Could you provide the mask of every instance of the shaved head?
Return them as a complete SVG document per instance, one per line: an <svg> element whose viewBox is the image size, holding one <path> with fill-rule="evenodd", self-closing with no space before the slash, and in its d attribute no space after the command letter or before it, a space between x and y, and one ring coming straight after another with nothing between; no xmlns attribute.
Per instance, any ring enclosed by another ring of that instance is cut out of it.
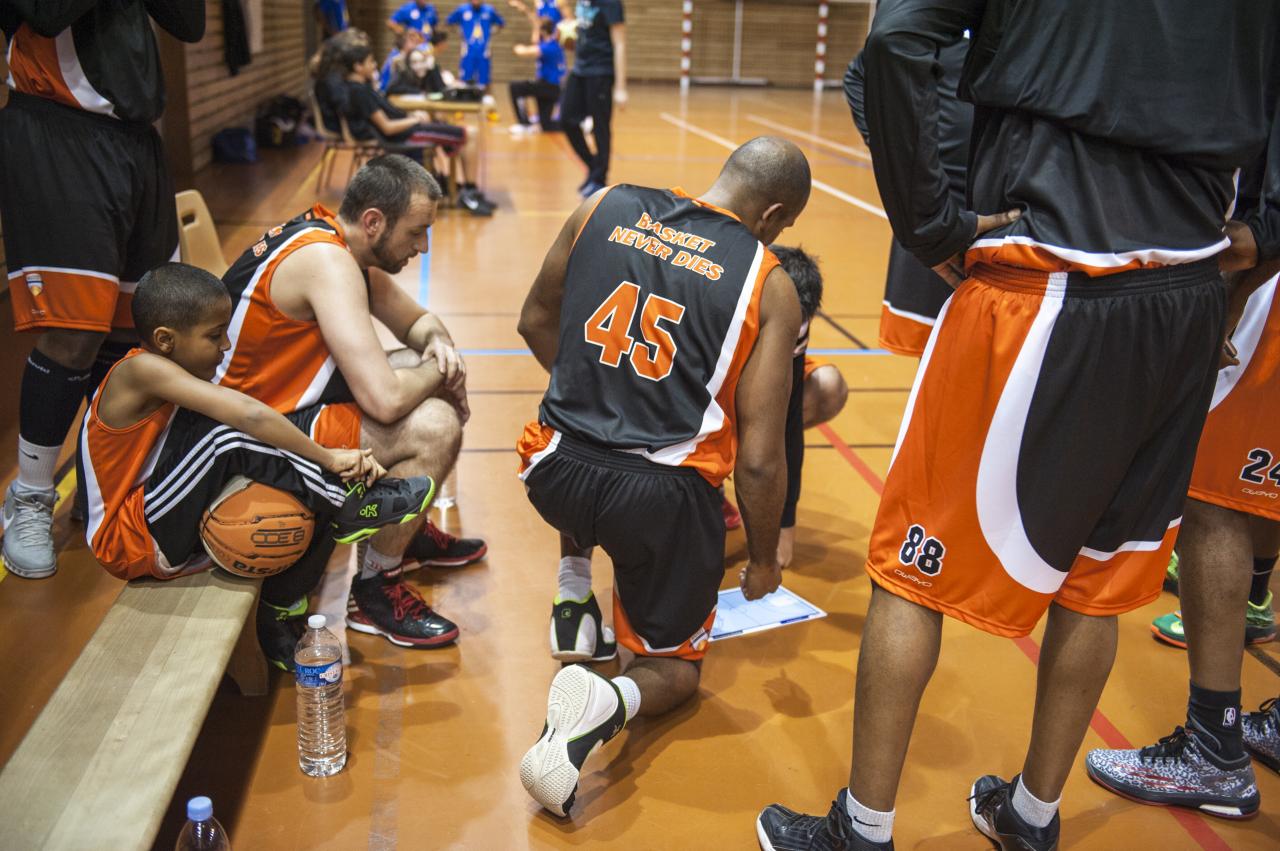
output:
<svg viewBox="0 0 1280 851"><path fill-rule="evenodd" d="M735 150L727 160L717 181L731 182L737 192L755 196L754 201L765 206L781 203L789 212L798 213L806 205L811 189L810 167L804 154L794 143L780 137L760 136L745 143Z"/></svg>

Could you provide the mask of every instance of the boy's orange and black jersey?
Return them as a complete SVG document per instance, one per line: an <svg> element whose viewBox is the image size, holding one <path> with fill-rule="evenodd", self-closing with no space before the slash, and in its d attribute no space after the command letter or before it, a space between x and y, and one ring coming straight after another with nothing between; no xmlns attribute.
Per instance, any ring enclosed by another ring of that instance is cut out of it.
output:
<svg viewBox="0 0 1280 851"><path fill-rule="evenodd" d="M582 227L568 260L561 313L559 349L540 411L541 429L530 432L533 442L521 447L526 462L546 445L555 430L602 448L633 452L657 464L692 467L717 486L732 470L736 451L735 414L736 384L757 338L762 283L779 262L734 215L675 191L620 185L607 192Z"/></svg>
<svg viewBox="0 0 1280 851"><path fill-rule="evenodd" d="M320 205L270 230L240 256L222 277L234 304L228 335L232 345L213 381L244 393L285 414L319 403L351 402L351 394L326 344L317 321L293 319L279 310L272 298L273 275L288 255L311 244L332 244L346 249L346 243L332 213Z"/></svg>

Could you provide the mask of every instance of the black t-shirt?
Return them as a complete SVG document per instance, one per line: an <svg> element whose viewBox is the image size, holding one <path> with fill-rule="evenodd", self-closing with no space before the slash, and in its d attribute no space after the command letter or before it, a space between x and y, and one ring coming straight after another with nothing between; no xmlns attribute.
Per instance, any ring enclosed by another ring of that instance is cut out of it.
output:
<svg viewBox="0 0 1280 851"><path fill-rule="evenodd" d="M365 83L346 81L347 91L347 103L346 116L353 138L364 141L379 138L380 134L371 119L374 113L380 110L384 112L387 118L396 119L407 117L405 113L389 103L386 98ZM388 137L394 141L412 134L409 132Z"/></svg>
<svg viewBox="0 0 1280 851"><path fill-rule="evenodd" d="M614 51L609 29L611 25L625 22L622 0L578 0L576 7L578 26L576 57L573 73L586 77L614 76Z"/></svg>

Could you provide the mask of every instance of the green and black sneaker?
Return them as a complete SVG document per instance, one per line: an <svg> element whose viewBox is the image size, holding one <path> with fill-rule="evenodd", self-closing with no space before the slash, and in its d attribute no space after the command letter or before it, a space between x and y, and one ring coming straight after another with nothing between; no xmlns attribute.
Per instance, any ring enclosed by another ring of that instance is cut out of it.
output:
<svg viewBox="0 0 1280 851"><path fill-rule="evenodd" d="M273 605L259 598L256 616L256 629L259 642L265 657L270 664L291 674L295 671L294 656L296 646L305 631L308 608L308 598L304 597L288 608Z"/></svg>
<svg viewBox="0 0 1280 851"><path fill-rule="evenodd" d="M435 484L430 476L404 478L385 477L366 487L363 482L355 482L348 485L347 499L333 521L333 537L339 544L352 544L372 536L379 529L386 526L411 522L426 511L435 493Z"/></svg>
<svg viewBox="0 0 1280 851"><path fill-rule="evenodd" d="M1164 590L1177 595L1179 592L1179 557L1176 551L1171 551L1171 555L1162 584Z"/></svg>

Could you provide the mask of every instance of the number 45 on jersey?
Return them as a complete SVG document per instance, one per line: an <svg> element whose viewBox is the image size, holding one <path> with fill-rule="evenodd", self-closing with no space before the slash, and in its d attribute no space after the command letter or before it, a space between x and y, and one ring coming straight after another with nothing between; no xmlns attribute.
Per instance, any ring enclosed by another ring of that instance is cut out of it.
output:
<svg viewBox="0 0 1280 851"><path fill-rule="evenodd" d="M604 301L584 324L584 336L587 343L600 347L599 362L618 369L624 356L629 356L632 369L641 377L653 381L660 381L670 375L677 350L677 345L668 328L660 324L665 321L678 326L685 312L685 306L652 293L645 299L640 319L640 331L644 342L638 342L629 334L639 304L640 286L624 280Z"/></svg>

